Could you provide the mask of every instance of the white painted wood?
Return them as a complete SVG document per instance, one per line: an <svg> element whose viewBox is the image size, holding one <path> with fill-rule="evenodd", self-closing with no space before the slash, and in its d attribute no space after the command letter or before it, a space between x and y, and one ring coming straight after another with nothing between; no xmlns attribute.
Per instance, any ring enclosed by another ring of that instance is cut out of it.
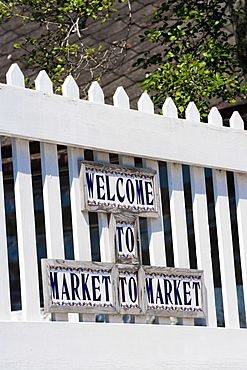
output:
<svg viewBox="0 0 247 370"><path fill-rule="evenodd" d="M40 144L42 173L43 191L44 212L45 220L46 240L47 258L54 259L65 259L63 236L62 215L61 203L60 186L57 151L56 145L41 142ZM56 321L68 321L68 314L55 314L54 316Z"/></svg>
<svg viewBox="0 0 247 370"><path fill-rule="evenodd" d="M102 213L98 213L98 224L99 232L100 246L101 262L110 262L112 257L109 240L110 242L109 235L108 222L107 215ZM91 85L88 92L89 101L95 103L104 104L104 96L103 91L97 81L94 81ZM105 153L94 152L94 161L103 161L109 162L109 155ZM93 315L86 315L88 316L83 315L83 320L89 321L93 320Z"/></svg>
<svg viewBox="0 0 247 370"><path fill-rule="evenodd" d="M204 169L202 168L190 166L191 187L193 210L194 231L195 237L196 247L197 265L198 269L204 270L204 274L206 314L206 324L211 327L216 327L217 325L214 291L213 273L212 268L211 253L210 238L208 220L206 189Z"/></svg>
<svg viewBox="0 0 247 370"><path fill-rule="evenodd" d="M38 275L37 256L33 200L32 181L29 146L29 141L20 139L12 138L12 148L13 166L14 178L15 200L16 213L17 233L19 261L21 287L22 317L26 320L31 321L40 319L40 309L39 288ZM25 87L24 80L24 76L16 63L9 68L6 76L7 84L23 88Z"/></svg>
<svg viewBox="0 0 247 370"><path fill-rule="evenodd" d="M35 226L33 201L32 180L30 159L29 144L28 140L16 139L12 139L12 149L15 190L15 203L16 211L17 233L18 247L21 289L21 296L23 316L25 320L31 321L33 320L37 321L40 317L40 307L39 290L38 273L37 258L36 243Z"/></svg>
<svg viewBox="0 0 247 370"><path fill-rule="evenodd" d="M62 90L63 96L69 97L70 98L79 99L79 88L73 77L70 74L65 80L62 86Z"/></svg>
<svg viewBox="0 0 247 370"><path fill-rule="evenodd" d="M41 91L45 93L53 93L53 86L52 82L48 76L46 72L46 71L42 70L44 71L40 71L35 81L35 86L37 91Z"/></svg>
<svg viewBox="0 0 247 370"><path fill-rule="evenodd" d="M74 255L75 260L84 261L91 261L91 245L90 238L89 219L88 212L84 211L83 213L81 210L81 192L79 179L78 164L78 160L84 158L84 150L76 148L68 147L68 159L69 171L70 189L71 207L72 223L73 233Z"/></svg>
<svg viewBox="0 0 247 370"><path fill-rule="evenodd" d="M243 172L247 172L247 163L245 159L247 155L247 133L242 130L233 130L226 127L203 124L199 125L194 122L154 114L150 125L150 115L142 112L114 107L81 100L71 102L70 98L48 94L49 96L39 91L23 89L17 87L0 84L1 108L0 134L56 143L127 155L194 165L198 166Z"/></svg>
<svg viewBox="0 0 247 370"><path fill-rule="evenodd" d="M107 214L99 212L98 215L98 223L100 243L101 262L112 262L112 256L110 244ZM97 103L104 104L104 95L102 90L98 82L94 81L91 86L89 90L89 100ZM109 154L95 151L94 154L94 160L100 162L104 162L109 163Z"/></svg>
<svg viewBox="0 0 247 370"><path fill-rule="evenodd" d="M213 180L216 223L217 229L218 243L222 288L222 294L224 310L225 326L235 328L239 327L239 322L237 301L237 297L235 275L233 251L231 226L229 205L226 172L218 170L212 170ZM208 117L208 123L214 126L222 126L223 122L222 118L217 108L212 108Z"/></svg>
<svg viewBox="0 0 247 370"><path fill-rule="evenodd" d="M79 178L79 174L78 159L84 159L84 151L78 148L68 147L68 160L69 174L70 188L71 208L72 224L73 234L74 254L75 260L84 261L91 261L91 247L90 238L89 219L88 212L81 212L81 193ZM79 99L79 88L72 76L68 76L65 81L62 87L62 92L64 96L75 99Z"/></svg>
<svg viewBox="0 0 247 370"><path fill-rule="evenodd" d="M112 262L112 255L109 239L108 218L106 213L99 212L98 215L98 224L99 230L100 244L101 262ZM109 154L106 153L94 152L94 160L100 162L104 162L108 163L109 161Z"/></svg>
<svg viewBox="0 0 247 370"><path fill-rule="evenodd" d="M222 117L219 112L217 108L215 107L212 107L208 116L208 124L215 126L217 126L222 127L223 123L223 121Z"/></svg>
<svg viewBox="0 0 247 370"><path fill-rule="evenodd" d="M63 237L62 214L61 201L60 186L57 151L57 145L40 142L41 162L42 171L43 193L44 209L46 236L47 258L57 259L58 258L63 259L65 258ZM44 93L52 93L52 83L44 70L38 76L35 82L36 89ZM68 314L55 313L57 314L52 315L55 321L68 321Z"/></svg>
<svg viewBox="0 0 247 370"><path fill-rule="evenodd" d="M157 171L157 179L159 192L157 195L157 204L158 210L160 217L153 219L148 218L147 221L148 226L149 246L150 264L153 266L166 266L166 260L165 245L164 234L163 217L161 201L160 187L159 174L159 169L158 162L150 160L144 160L144 167L146 168L153 169Z"/></svg>
<svg viewBox="0 0 247 370"><path fill-rule="evenodd" d="M235 193L237 213L238 232L239 238L239 245L241 261L242 276L245 307L245 312L247 312L247 247L246 249L247 241L247 230L246 226L247 214L247 174L242 174L236 173L234 174L235 188Z"/></svg>
<svg viewBox="0 0 247 370"><path fill-rule="evenodd" d="M4 197L3 178L2 165L1 144L0 147L0 290L1 294L0 295L0 320L10 320L11 316L10 311L11 311L10 298L9 275L8 260L7 244L6 229L5 212Z"/></svg>
<svg viewBox="0 0 247 370"><path fill-rule="evenodd" d="M200 114L194 102L190 102L187 107L185 111L185 113L186 119L195 122L200 122Z"/></svg>
<svg viewBox="0 0 247 370"><path fill-rule="evenodd" d="M134 166L134 158L129 156L124 156L120 155L119 158L119 164L121 165ZM144 323L143 318L142 316L135 316L135 323ZM115 320L115 322L119 322L119 323L122 322L122 316L120 315L116 315ZM109 320L110 322L114 322L112 319L112 316L109 316Z"/></svg>
<svg viewBox="0 0 247 370"><path fill-rule="evenodd" d="M147 113L149 113L153 114L154 112L154 107L153 103L150 98L148 94L146 93L147 92L143 93L138 101L138 110Z"/></svg>
<svg viewBox="0 0 247 370"><path fill-rule="evenodd" d="M189 255L187 229L185 207L184 191L183 186L182 166L179 164L167 163L167 168L168 184L170 203L171 224L173 245L174 261L175 267L184 268L190 268ZM195 324L193 319L183 319L183 324L187 326Z"/></svg>
<svg viewBox="0 0 247 370"><path fill-rule="evenodd" d="M115 107L123 108L127 109L130 107L129 98L127 94L122 86L121 86L117 88L115 93L113 97L113 102Z"/></svg>
<svg viewBox="0 0 247 370"><path fill-rule="evenodd" d="M190 166L191 190L192 196L193 218L196 247L197 265L198 269L204 270L205 297L206 311L206 324L211 327L216 327L217 323L215 301L213 276L211 256L210 233L209 235L208 215L207 206L206 189L204 169L198 167ZM185 113L186 119L200 123L200 115L195 103L189 103Z"/></svg>
<svg viewBox="0 0 247 370"><path fill-rule="evenodd" d="M157 204L158 210L160 217L153 219L147 219L148 230L149 242L149 246L150 264L154 266L160 265L161 266L166 266L165 246L164 239L163 218L162 213L161 198L160 191L157 195ZM149 96L144 92L138 102L138 109L147 113L154 114L154 106ZM143 164L144 168L148 168L153 169L157 171L158 187L159 189L159 173L158 162L150 160L143 160Z"/></svg>
<svg viewBox="0 0 247 370"><path fill-rule="evenodd" d="M91 85L88 91L88 98L90 102L98 103L103 104L104 102L104 95L103 91L100 86L98 82L96 81L94 81Z"/></svg>
<svg viewBox="0 0 247 370"><path fill-rule="evenodd" d="M214 190L215 208L216 224L217 228L218 244L220 262L220 266L222 286L222 293L224 310L225 324L226 327L236 328L239 327L239 322L237 300L236 283L235 276L233 252L232 237L229 205L227 185L226 172L218 170L213 170L213 180Z"/></svg>
<svg viewBox="0 0 247 370"><path fill-rule="evenodd" d="M17 63L13 63L15 64L12 64L8 71L6 75L6 81L8 85L16 86L18 87L25 88L24 77L24 76Z"/></svg>
<svg viewBox="0 0 247 370"><path fill-rule="evenodd" d="M234 111L230 119L230 127L233 128L237 129L244 130L244 122L238 111Z"/></svg>
<svg viewBox="0 0 247 370"><path fill-rule="evenodd" d="M169 192L172 232L173 243L174 259L175 267L184 268L189 267L189 257L188 246L187 229L186 220L185 205L183 183L182 166L179 164L167 163L168 188ZM170 117L177 117L177 109L172 99L171 98L167 98L163 106L163 115Z"/></svg>
<svg viewBox="0 0 247 370"><path fill-rule="evenodd" d="M163 105L162 111L164 116L168 117L172 117L177 118L178 116L177 108L175 104L172 99L170 97L166 99Z"/></svg>
<svg viewBox="0 0 247 370"><path fill-rule="evenodd" d="M54 145L45 143L41 143L41 159L42 171L43 189L44 207L45 219L46 233L47 253L47 257L51 259L64 259L64 244L63 239L62 216L61 203L59 174L57 152L57 147Z"/></svg>
<svg viewBox="0 0 247 370"><path fill-rule="evenodd" d="M215 328L167 326L153 325L135 325L83 323L74 324L62 323L52 323L46 322L42 323L0 322L0 341L1 345L0 368L10 370L23 370L23 364L28 364L29 369L46 370L52 370L59 365L59 369L98 369L107 368L112 370L124 368L129 369L156 369L161 370L165 368L173 370L177 369L182 370L189 369L194 370L203 369L246 369L247 358L246 347L247 334L246 330L232 329L231 330ZM130 344L134 339L135 351L130 351ZM125 356L123 365L123 356L126 352L129 356ZM118 350L121 345L121 354Z"/></svg>
<svg viewBox="0 0 247 370"><path fill-rule="evenodd" d="M185 209L184 190L183 185L182 166L179 164L167 163L167 167L168 185L170 201L171 224L172 228L172 235L175 267L184 268L189 268L189 261L188 242L187 233L186 216Z"/></svg>

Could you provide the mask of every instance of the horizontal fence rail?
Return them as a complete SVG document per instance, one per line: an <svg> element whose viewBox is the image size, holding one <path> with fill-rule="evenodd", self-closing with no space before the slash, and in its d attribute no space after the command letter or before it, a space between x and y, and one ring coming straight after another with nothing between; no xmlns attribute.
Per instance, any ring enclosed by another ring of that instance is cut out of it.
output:
<svg viewBox="0 0 247 370"><path fill-rule="evenodd" d="M246 327L246 249L247 237L244 224L247 212L247 180L246 173L247 137L241 117L235 112L230 121L230 128L224 127L218 110L214 107L209 114L208 124L201 123L199 113L193 102L188 105L185 120L177 118L177 110L171 98L165 102L162 115L154 114L153 103L145 92L138 101L138 111L129 109L129 99L123 88L118 88L113 98L114 106L105 105L103 92L98 83L94 82L89 90L89 101L79 101L79 89L70 75L62 87L62 96L53 95L51 81L43 70L36 79L36 91L24 89L24 77L18 66L13 64L7 75L7 85L0 85L0 133L2 137L0 165L0 226L1 232L0 257L0 320L23 320L27 321L50 320L79 322L84 321L124 322L195 325L233 328ZM109 217L106 213L81 211L81 202L78 163L79 159L138 167L157 170L159 186L158 201L159 217L151 219L139 217L141 254L143 265L176 267L181 268L196 268L204 271L206 310L206 319L182 319L125 315L63 314L44 315L40 262L41 258L89 261L114 262L110 247Z"/></svg>

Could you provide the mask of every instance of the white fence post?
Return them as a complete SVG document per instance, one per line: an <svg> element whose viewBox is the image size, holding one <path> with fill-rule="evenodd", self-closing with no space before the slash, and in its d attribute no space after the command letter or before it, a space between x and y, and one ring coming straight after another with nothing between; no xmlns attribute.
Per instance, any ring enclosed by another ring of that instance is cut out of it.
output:
<svg viewBox="0 0 247 370"><path fill-rule="evenodd" d="M243 287L245 306L245 311L247 314L247 247L247 230L246 226L247 214L247 174L239 173L234 173L235 192L237 215L238 230L239 240L239 245L241 262L242 276ZM233 113L230 119L230 127L235 129L244 130L244 123L241 117L238 112L233 112Z"/></svg>
<svg viewBox="0 0 247 370"><path fill-rule="evenodd" d="M208 220L207 200L206 191L205 176L204 169L199 167L191 166L190 165L191 188L193 208L193 215L195 239L196 245L197 265L198 269L204 270L205 295L206 305L206 324L211 327L217 327L214 288L211 255L211 250L209 229ZM186 110L186 119L196 122L200 124L200 115L194 103L189 103L189 104Z"/></svg>
<svg viewBox="0 0 247 370"><path fill-rule="evenodd" d="M159 215L158 219L147 219L148 231L149 242L149 246L150 264L153 266L166 266L166 262L165 241L164 236L163 215L162 210L161 195L159 175L159 168L158 163L159 162L147 159L144 159L143 162L145 168L149 168L157 171L158 194L157 195L157 204ZM143 93L141 97L138 102L138 110L147 113L154 114L154 107L153 103L147 93ZM170 317L159 317L159 324L170 324Z"/></svg>
<svg viewBox="0 0 247 370"><path fill-rule="evenodd" d="M233 253L232 236L229 205L226 171L212 169L213 179L214 194L215 204L215 211L219 253L222 288L222 292L224 311L225 325L226 327L237 328L239 327L239 321L237 299L236 285L234 263ZM208 123L217 126L222 126L222 118L216 108L212 108L208 117Z"/></svg>
<svg viewBox="0 0 247 370"><path fill-rule="evenodd" d="M0 266L0 293L1 291L0 298L0 320L10 320L11 316L10 311L11 313L10 295L9 276L8 259L7 244L6 231L5 210L4 199L3 176L2 165L1 144L0 146Z"/></svg>
<svg viewBox="0 0 247 370"><path fill-rule="evenodd" d="M48 258L64 259L65 256L64 251L63 228L62 223L62 211L61 204L60 185L57 150L57 145L48 143L40 142L42 175L44 208L46 237L47 257ZM45 93L52 94L53 90L52 84L45 71L41 71L38 76L35 82L36 90L41 91ZM54 315L57 321L68 321L68 315L59 313Z"/></svg>
<svg viewBox="0 0 247 370"><path fill-rule="evenodd" d="M12 148L14 175L15 191L16 218L17 226L17 233L20 273L22 310L23 318L29 321L40 320L40 307L39 290L38 273L37 260L36 241L33 200L32 179L30 160L29 143L27 140L12 138ZM24 77L17 64L13 64L10 68L6 76L8 84L24 88Z"/></svg>
<svg viewBox="0 0 247 370"><path fill-rule="evenodd" d="M169 191L171 220L172 233L174 260L175 267L184 268L190 268L189 256L189 252L187 232L186 215L185 208L184 189L183 184L182 165L168 162L167 165L168 187ZM167 98L165 102L163 108L163 115L170 117L177 117L177 109L174 103L171 98ZM184 317L183 322L184 325L193 325L195 320L191 319L185 319Z"/></svg>

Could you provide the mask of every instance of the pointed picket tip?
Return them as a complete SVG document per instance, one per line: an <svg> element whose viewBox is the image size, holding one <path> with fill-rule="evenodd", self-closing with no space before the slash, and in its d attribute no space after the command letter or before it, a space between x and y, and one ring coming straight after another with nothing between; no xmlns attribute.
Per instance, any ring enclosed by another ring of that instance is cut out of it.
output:
<svg viewBox="0 0 247 370"><path fill-rule="evenodd" d="M186 119L195 122L200 122L200 114L194 102L190 102L187 107L185 111L185 115Z"/></svg>
<svg viewBox="0 0 247 370"><path fill-rule="evenodd" d="M115 93L113 96L113 100L114 106L122 108L129 109L130 107L129 97L128 96L126 92L122 86L121 86L117 88Z"/></svg>
<svg viewBox="0 0 247 370"><path fill-rule="evenodd" d="M237 129L244 130L244 122L238 111L234 111L230 119L230 127L233 128Z"/></svg>
<svg viewBox="0 0 247 370"><path fill-rule="evenodd" d="M22 72L17 63L13 63L15 64L12 64L8 71L6 75L6 80L8 85L16 86L20 87L25 88L24 76Z"/></svg>
<svg viewBox="0 0 247 370"><path fill-rule="evenodd" d="M89 101L93 102L98 103L104 104L104 94L102 89L97 81L94 81L91 85L88 91L88 95Z"/></svg>
<svg viewBox="0 0 247 370"><path fill-rule="evenodd" d="M145 91L141 96L137 104L138 106L138 110L147 113L154 113L154 105L151 99L147 93Z"/></svg>
<svg viewBox="0 0 247 370"><path fill-rule="evenodd" d="M223 126L223 120L221 115L216 107L212 107L208 116L208 124L210 124L216 126Z"/></svg>
<svg viewBox="0 0 247 370"><path fill-rule="evenodd" d="M164 116L178 118L178 113L177 108L171 97L168 97L164 103L163 106L162 111Z"/></svg>
<svg viewBox="0 0 247 370"><path fill-rule="evenodd" d="M80 99L79 88L76 82L72 76L70 75L68 76L67 76L62 86L62 92L63 96L65 96L71 98Z"/></svg>
<svg viewBox="0 0 247 370"><path fill-rule="evenodd" d="M41 70L43 71L40 71L36 79L35 80L35 87L37 91L41 91L45 93L53 93L53 86L52 82L46 72L47 71Z"/></svg>

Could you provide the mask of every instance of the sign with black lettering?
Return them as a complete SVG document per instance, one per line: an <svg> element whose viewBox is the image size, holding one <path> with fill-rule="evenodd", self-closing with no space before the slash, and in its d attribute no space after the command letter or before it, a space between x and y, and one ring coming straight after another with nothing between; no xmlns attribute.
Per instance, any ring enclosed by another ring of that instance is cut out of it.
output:
<svg viewBox="0 0 247 370"><path fill-rule="evenodd" d="M169 268L121 264L114 264L57 260L51 260L43 259L42 264L42 269L44 292L45 312L63 312L125 314L139 315L143 314L159 316L174 316L200 318L205 317L204 302L204 295L203 272L199 270Z"/></svg>
<svg viewBox="0 0 247 370"><path fill-rule="evenodd" d="M170 316L193 317L204 317L204 302L203 300L204 294L203 276L202 271L196 270L168 268L163 268L146 266L144 267L145 275L145 284L147 300L147 313L156 316Z"/></svg>
<svg viewBox="0 0 247 370"><path fill-rule="evenodd" d="M81 313L85 312L102 313L117 313L116 300L116 290L114 287L116 281L116 277L114 273L116 269L114 264L86 262L79 263L75 261L54 260L42 259L42 271L44 290L44 296L45 310L48 312L76 312Z"/></svg>
<svg viewBox="0 0 247 370"><path fill-rule="evenodd" d="M158 217L157 202L157 196L156 171L139 168L116 165L96 162L82 161L78 161L81 167L80 176L82 187L82 209L92 211L114 212L115 213L129 212L141 215L147 217Z"/></svg>

